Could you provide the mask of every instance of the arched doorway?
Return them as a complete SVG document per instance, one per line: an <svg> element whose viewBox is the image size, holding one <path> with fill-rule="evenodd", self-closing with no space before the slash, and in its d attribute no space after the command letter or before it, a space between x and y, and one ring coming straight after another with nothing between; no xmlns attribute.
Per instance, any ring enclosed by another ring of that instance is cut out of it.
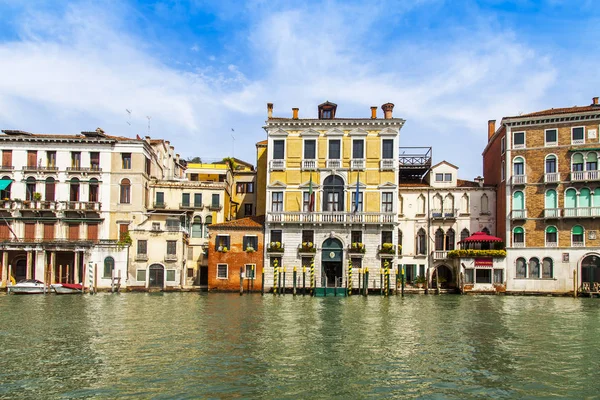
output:
<svg viewBox="0 0 600 400"><path fill-rule="evenodd" d="M18 259L15 264L14 277L16 282L18 282L27 278L27 264L26 259Z"/></svg>
<svg viewBox="0 0 600 400"><path fill-rule="evenodd" d="M323 285L327 287L342 287L343 265L343 246L340 240L333 238L329 238L322 243L322 271Z"/></svg>
<svg viewBox="0 0 600 400"><path fill-rule="evenodd" d="M440 265L436 267L432 275L432 287L436 287L438 281L441 288L454 287L454 284L452 270L448 266L444 265Z"/></svg>
<svg viewBox="0 0 600 400"><path fill-rule="evenodd" d="M596 255L588 255L581 261L581 283L589 283L591 289L593 287L595 282L600 282L600 256Z"/></svg>
<svg viewBox="0 0 600 400"><path fill-rule="evenodd" d="M162 289L164 286L164 267L159 264L152 264L149 268L149 287L160 288Z"/></svg>

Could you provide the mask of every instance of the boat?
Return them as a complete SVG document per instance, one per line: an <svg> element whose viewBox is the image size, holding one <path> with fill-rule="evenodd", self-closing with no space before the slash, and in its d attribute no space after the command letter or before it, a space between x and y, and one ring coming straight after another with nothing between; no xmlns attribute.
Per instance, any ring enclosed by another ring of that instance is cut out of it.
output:
<svg viewBox="0 0 600 400"><path fill-rule="evenodd" d="M71 284L65 283L61 284L59 283L55 283L57 284L52 284L50 285L52 289L53 290L54 290L56 294L78 294L83 293L83 286L80 284Z"/></svg>
<svg viewBox="0 0 600 400"><path fill-rule="evenodd" d="M10 285L7 287L8 293L19 294L42 294L46 293L46 287L44 283L38 280L34 279L24 279L13 285Z"/></svg>

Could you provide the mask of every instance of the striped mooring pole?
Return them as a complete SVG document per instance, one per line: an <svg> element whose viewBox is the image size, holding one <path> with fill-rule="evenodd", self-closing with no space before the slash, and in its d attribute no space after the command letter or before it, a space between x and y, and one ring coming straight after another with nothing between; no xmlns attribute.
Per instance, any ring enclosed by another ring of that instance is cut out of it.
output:
<svg viewBox="0 0 600 400"><path fill-rule="evenodd" d="M90 261L88 269L89 294L93 294L94 282L94 266Z"/></svg>
<svg viewBox="0 0 600 400"><path fill-rule="evenodd" d="M368 294L368 288L369 276L369 272L368 267L365 267L363 278L364 278L363 291L364 296L367 296Z"/></svg>
<svg viewBox="0 0 600 400"><path fill-rule="evenodd" d="M314 296L315 281L314 278L314 256L312 257L310 268L310 292L311 296Z"/></svg>
<svg viewBox="0 0 600 400"><path fill-rule="evenodd" d="M389 272L390 274L389 267L389 262L386 260L384 263L385 284L385 292L384 292L386 297L389 296Z"/></svg>
<svg viewBox="0 0 600 400"><path fill-rule="evenodd" d="M278 268L278 258L275 258L273 262L274 270L274 280L273 284L274 286L273 290L273 294L276 295L278 290L278 282L279 276L278 278L279 273Z"/></svg>
<svg viewBox="0 0 600 400"><path fill-rule="evenodd" d="M353 268L352 264L352 260L350 258L348 265L348 296L351 296L352 294L352 268Z"/></svg>
<svg viewBox="0 0 600 400"><path fill-rule="evenodd" d="M295 297L296 293L296 288L297 270L297 266L294 266L293 269L293 294Z"/></svg>
<svg viewBox="0 0 600 400"><path fill-rule="evenodd" d="M302 277L303 293L303 296L306 295L306 266L304 264L303 268Z"/></svg>

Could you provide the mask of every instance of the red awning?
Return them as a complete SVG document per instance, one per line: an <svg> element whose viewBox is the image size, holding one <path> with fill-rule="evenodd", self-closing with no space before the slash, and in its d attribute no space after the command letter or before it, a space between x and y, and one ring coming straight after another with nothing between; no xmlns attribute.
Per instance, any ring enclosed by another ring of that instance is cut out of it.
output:
<svg viewBox="0 0 600 400"><path fill-rule="evenodd" d="M481 243L498 242L502 242L502 239L500 238L489 235L484 232L477 232L472 235L459 242L460 243Z"/></svg>

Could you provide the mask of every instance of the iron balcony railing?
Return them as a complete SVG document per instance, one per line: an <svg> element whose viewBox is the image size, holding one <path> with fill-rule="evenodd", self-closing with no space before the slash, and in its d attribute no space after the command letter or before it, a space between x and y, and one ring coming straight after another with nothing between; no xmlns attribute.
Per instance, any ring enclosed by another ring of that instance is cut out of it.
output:
<svg viewBox="0 0 600 400"><path fill-rule="evenodd" d="M341 224L352 223L375 224L381 224L383 223L390 224L395 222L396 214L392 213L360 212L355 213L347 212L269 212L267 215L267 222L294 223L322 223Z"/></svg>
<svg viewBox="0 0 600 400"><path fill-rule="evenodd" d="M572 171L571 174L571 181L596 181L600 180L600 171L596 170L591 170L593 171Z"/></svg>
<svg viewBox="0 0 600 400"><path fill-rule="evenodd" d="M10 165L1 165L0 167L0 171L10 171L14 170L14 166Z"/></svg>

